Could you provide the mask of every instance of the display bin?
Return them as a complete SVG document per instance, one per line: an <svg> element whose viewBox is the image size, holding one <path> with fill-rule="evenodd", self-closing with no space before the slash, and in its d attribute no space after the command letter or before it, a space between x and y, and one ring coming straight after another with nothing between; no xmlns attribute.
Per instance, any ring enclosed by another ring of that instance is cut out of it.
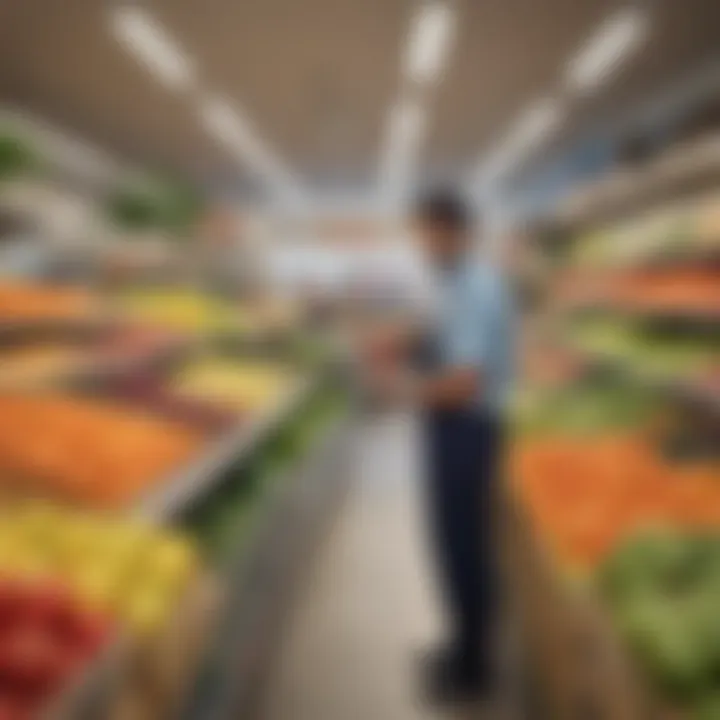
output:
<svg viewBox="0 0 720 720"><path fill-rule="evenodd" d="M89 670L53 703L42 716L42 720L171 720L176 718L196 675L221 597L220 581L206 573L192 584L163 628L151 637L139 639L126 632L111 643Z"/></svg>
<svg viewBox="0 0 720 720"><path fill-rule="evenodd" d="M534 531L521 503L508 488L501 500L503 567L509 592L515 599L520 627L532 675L537 681L541 704L546 707L552 720L681 720L682 716L669 708L651 692L619 637L597 595L580 581L562 575L554 560Z"/></svg>
<svg viewBox="0 0 720 720"><path fill-rule="evenodd" d="M222 596L222 583L217 577L206 573L192 585L161 632L152 637L128 642L125 657L125 666L121 674L121 680L107 716L109 720L175 720L198 671L207 639L211 635L214 621Z"/></svg>
<svg viewBox="0 0 720 720"><path fill-rule="evenodd" d="M222 687L212 698L212 708L242 704L254 681L240 682L241 677L256 678L255 665L261 665L272 644L271 636L290 587L295 583L304 556L338 493L340 472L337 468L347 448L348 424L345 418L336 425L323 427L296 465L287 466L272 483L259 511L256 526L226 566L214 568L189 590L160 634L140 640L123 630L102 655L43 715L43 720L177 720L189 712L208 661L224 664ZM72 394L110 400L123 394L113 392L115 384L134 373L162 380L187 361L213 352L224 357L255 357L278 361L295 370L295 379L275 402L250 416L238 413L224 426L207 430L207 441L196 456L166 476L125 510L129 517L162 525L181 523L221 485L230 468L242 467L253 460L327 381L301 363L294 362L289 346L224 339L205 340L174 345L141 365L125 365L108 372L82 372L58 381L56 387ZM0 337L0 345L11 347L38 339L85 344L104 330L84 327L74 330L54 327L24 329ZM2 490L14 500L36 495L24 484ZM196 717L209 718L202 709ZM128 397L128 407L132 407L134 398Z"/></svg>
<svg viewBox="0 0 720 720"><path fill-rule="evenodd" d="M124 691L124 683L127 677L128 659L128 646L125 638L121 637L110 643L88 671L80 676L77 681L55 700L51 702L49 706L40 716L42 720L96 720L110 718Z"/></svg>

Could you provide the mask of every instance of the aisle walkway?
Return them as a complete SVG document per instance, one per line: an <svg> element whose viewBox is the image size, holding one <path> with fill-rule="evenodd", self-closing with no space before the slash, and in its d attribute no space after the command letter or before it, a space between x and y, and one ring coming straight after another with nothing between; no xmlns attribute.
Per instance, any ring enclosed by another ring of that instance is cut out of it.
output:
<svg viewBox="0 0 720 720"><path fill-rule="evenodd" d="M414 462L412 423L398 416L374 422L359 433L353 486L338 522L318 554L311 578L290 628L276 675L271 682L266 720L433 720L440 717L414 700L413 656L437 637L438 619L429 584L419 523L417 479Z"/></svg>

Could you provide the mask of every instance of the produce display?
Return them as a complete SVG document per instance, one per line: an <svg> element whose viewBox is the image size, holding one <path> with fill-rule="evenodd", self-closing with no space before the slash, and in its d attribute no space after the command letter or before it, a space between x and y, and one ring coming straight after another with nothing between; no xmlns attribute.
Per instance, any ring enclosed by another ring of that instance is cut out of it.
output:
<svg viewBox="0 0 720 720"><path fill-rule="evenodd" d="M176 376L172 383L173 390L181 396L210 400L220 405L248 411L275 404L280 398L290 390L297 379L287 368L264 361L240 360L225 360L218 358L210 358L191 363Z"/></svg>
<svg viewBox="0 0 720 720"><path fill-rule="evenodd" d="M231 305L199 292L181 291L149 291L129 293L117 299L118 309L126 316L137 321L165 327L178 332L205 333L216 331L237 331L239 324L238 314Z"/></svg>
<svg viewBox="0 0 720 720"><path fill-rule="evenodd" d="M510 462L511 491L529 539L521 559L543 567L532 589L550 609L567 602L569 620L560 618L540 651L550 659L555 632L581 632L588 651L558 651L559 661L580 668L581 682L563 666L554 682L550 670L544 679L564 709L576 701L572 691L595 695L598 717L659 717L683 720L720 720L720 456L717 451L720 426L720 340L716 321L720 316L720 194L643 210L637 216L602 225L592 220L570 243L555 245L555 275L548 278L548 301L535 320L547 345L536 342L525 366L528 384L515 408L518 436ZM529 624L536 623L530 599Z"/></svg>
<svg viewBox="0 0 720 720"><path fill-rule="evenodd" d="M78 367L83 362L83 354L77 350L67 347L37 346L6 348L0 351L0 388L15 389L22 387L31 387L39 385L49 385Z"/></svg>
<svg viewBox="0 0 720 720"><path fill-rule="evenodd" d="M714 317L720 315L720 271L706 268L657 268L619 272L596 270L586 272L573 270L560 280L559 292L564 304L575 305L597 305L634 313L678 315L694 315Z"/></svg>
<svg viewBox="0 0 720 720"><path fill-rule="evenodd" d="M203 570L198 549L201 545L216 569L226 573L237 556L259 552L252 528L274 527L276 512L292 494L280 488L283 470L296 463L340 407L338 394L307 381L308 393L299 393L301 372L319 364L326 352L294 334L295 308L281 304L264 306L238 305L194 290L145 290L116 297L100 324L102 303L92 294L76 290L6 283L0 286L0 321L22 330L9 334L0 354L0 720L22 720L55 715L55 701L61 700L59 717L68 717L65 703L84 717L87 701L125 717L174 717L189 693L214 631L213 604L235 581ZM113 662L101 671L111 674L110 692L89 672L105 649ZM176 519L185 531L156 527L134 518L140 515ZM289 417L275 417L290 398L298 398ZM227 432L238 438L236 456L229 457ZM273 341L265 346L255 341L260 335ZM178 487L166 487L178 476ZM241 436L248 424L248 442Z"/></svg>
<svg viewBox="0 0 720 720"><path fill-rule="evenodd" d="M720 251L720 195L714 195L682 204L660 211L653 211L638 218L613 224L603 228L593 230L585 236L578 239L570 253L569 262L576 266L601 266L617 268L674 259L681 259Z"/></svg>
<svg viewBox="0 0 720 720"><path fill-rule="evenodd" d="M165 421L95 400L48 394L19 395L6 393L0 395L0 470L7 478L16 480L15 487L24 492L48 493L66 499L98 507L126 507L145 491L198 452L203 441L198 433L182 424Z"/></svg>
<svg viewBox="0 0 720 720"><path fill-rule="evenodd" d="M602 356L623 362L645 375L701 381L710 377L720 369L720 337L714 337L703 334L680 333L646 326L637 323L605 317L584 320L575 324L568 334L574 347L591 355Z"/></svg>
<svg viewBox="0 0 720 720"><path fill-rule="evenodd" d="M44 712L61 694L78 681L88 666L95 660L112 637L112 627L105 616L89 609L57 582L45 580L30 581L19 577L3 575L0 579L0 717L4 720L28 720L44 716Z"/></svg>
<svg viewBox="0 0 720 720"><path fill-rule="evenodd" d="M34 321L55 321L82 320L93 316L100 310L97 298L82 290L10 282L3 280L0 284L0 323L12 323Z"/></svg>
<svg viewBox="0 0 720 720"><path fill-rule="evenodd" d="M216 436L245 420L250 420L240 409L225 407L206 398L184 396L174 391L161 375L141 370L131 374L126 374L112 379L105 384L106 394L131 409L135 408L175 422L184 423L211 436Z"/></svg>
<svg viewBox="0 0 720 720"><path fill-rule="evenodd" d="M636 535L619 547L603 564L598 575L599 586L620 631L657 690L675 704L688 710L688 720L713 720L720 717L720 644L717 639L720 628L720 536L718 532L681 531L659 526Z"/></svg>
<svg viewBox="0 0 720 720"><path fill-rule="evenodd" d="M148 362L181 345L182 340L177 335L161 329L139 326L123 326L83 337L73 337L72 333L57 333L54 339L29 336L26 341L9 344L0 350L0 387L10 390L23 388L52 387L69 379L93 373L99 370L116 368L123 363L130 365Z"/></svg>
<svg viewBox="0 0 720 720"><path fill-rule="evenodd" d="M663 407L651 393L639 388L610 381L590 380L581 377L562 387L547 385L526 389L518 398L515 411L515 425L524 435L533 438L549 436L573 437L577 436L592 437L604 432L635 428L648 422L652 417L661 414Z"/></svg>
<svg viewBox="0 0 720 720"><path fill-rule="evenodd" d="M98 362L139 359L153 356L170 348L180 346L185 339L182 335L164 328L145 325L130 325L121 327L103 335L91 348L91 357Z"/></svg>
<svg viewBox="0 0 720 720"><path fill-rule="evenodd" d="M129 520L64 508L41 501L34 501L7 509L0 524L0 576L24 580L61 581L83 606L112 619L136 633L151 633L161 628L199 570L199 557L192 542L184 535Z"/></svg>
<svg viewBox="0 0 720 720"><path fill-rule="evenodd" d="M529 438L520 442L513 461L513 473L521 497L540 536L544 538L562 563L575 567L592 568L630 534L644 526L660 522L680 527L699 528L720 527L720 464L709 462L674 462L662 456L641 433L622 432L584 437L551 436L535 439Z"/></svg>

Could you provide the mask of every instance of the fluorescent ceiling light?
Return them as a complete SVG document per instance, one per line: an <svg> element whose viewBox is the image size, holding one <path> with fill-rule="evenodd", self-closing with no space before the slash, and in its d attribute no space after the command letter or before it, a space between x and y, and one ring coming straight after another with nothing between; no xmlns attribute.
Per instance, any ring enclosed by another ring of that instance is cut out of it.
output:
<svg viewBox="0 0 720 720"><path fill-rule="evenodd" d="M297 201L300 196L298 185L292 174L253 129L249 120L226 100L216 97L210 97L201 101L199 107L200 116L207 130L243 164L259 175L287 200Z"/></svg>
<svg viewBox="0 0 720 720"><path fill-rule="evenodd" d="M415 148L421 138L425 120L425 113L422 107L416 102L404 100L392 107L390 118L390 131L391 145L398 149L410 150Z"/></svg>
<svg viewBox="0 0 720 720"><path fill-rule="evenodd" d="M455 28L455 14L453 8L446 2L433 0L423 3L413 19L408 39L404 67L405 73L412 81L423 84L435 81L443 71Z"/></svg>
<svg viewBox="0 0 720 720"><path fill-rule="evenodd" d="M143 10L134 6L120 6L113 9L110 21L111 29L119 43L142 64L161 82L175 90L186 90L191 86L194 78L194 70L191 62L167 34L159 23Z"/></svg>
<svg viewBox="0 0 720 720"><path fill-rule="evenodd" d="M560 105L551 99L544 99L531 106L515 125L512 134L513 142L523 150L530 149L544 140L560 123L563 113Z"/></svg>
<svg viewBox="0 0 720 720"><path fill-rule="evenodd" d="M548 98L539 101L532 105L512 126L510 132L504 141L481 166L479 177L480 182L484 185L494 182L509 173L556 130L563 120L564 110L562 106L554 100Z"/></svg>
<svg viewBox="0 0 720 720"><path fill-rule="evenodd" d="M632 52L638 48L647 35L649 20L647 13L638 7L627 7L614 14L603 23L598 31L569 63L567 71L566 82L571 89L577 91L587 91L596 87L609 77Z"/></svg>
<svg viewBox="0 0 720 720"><path fill-rule="evenodd" d="M403 195L409 183L415 164L425 125L425 111L416 101L402 100L392 107L389 117L386 144L381 163L381 190L385 199L393 202Z"/></svg>

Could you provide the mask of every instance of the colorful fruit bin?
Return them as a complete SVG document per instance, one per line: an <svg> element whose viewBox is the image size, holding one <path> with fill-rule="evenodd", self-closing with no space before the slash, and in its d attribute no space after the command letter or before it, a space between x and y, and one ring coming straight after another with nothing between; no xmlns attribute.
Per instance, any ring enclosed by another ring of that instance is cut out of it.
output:
<svg viewBox="0 0 720 720"><path fill-rule="evenodd" d="M58 394L24 394L2 393L0 397L0 470L4 477L14 480L7 489L20 495L49 496L92 507L113 508L128 508L156 483L200 452L205 441L201 434L181 423L166 421L147 413L131 412L126 408L102 401Z"/></svg>
<svg viewBox="0 0 720 720"><path fill-rule="evenodd" d="M211 580L191 539L181 534L107 514L72 510L45 502L33 501L5 506L0 524L0 619L0 632L9 636L0 653L0 701L29 713L7 717L34 717L48 705L52 708L42 717L69 718L83 717L81 709L96 704L93 717L117 718L131 697L134 708L145 706L145 717L172 717L170 711L190 679L219 596L217 582Z"/></svg>

